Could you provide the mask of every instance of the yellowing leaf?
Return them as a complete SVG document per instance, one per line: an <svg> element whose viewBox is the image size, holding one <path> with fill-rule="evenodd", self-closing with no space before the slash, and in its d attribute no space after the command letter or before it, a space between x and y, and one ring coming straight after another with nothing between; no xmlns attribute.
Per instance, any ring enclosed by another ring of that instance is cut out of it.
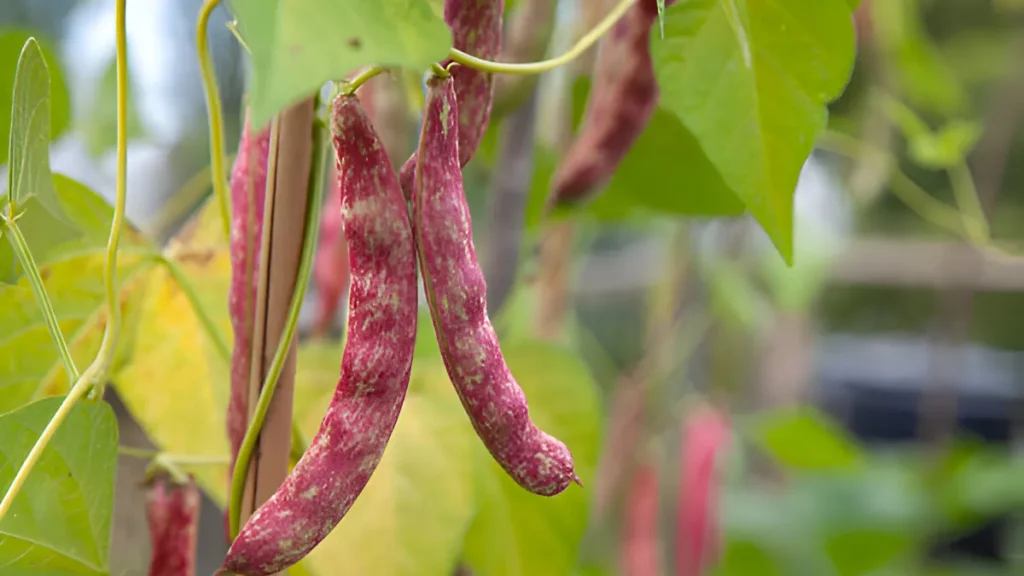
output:
<svg viewBox="0 0 1024 576"><path fill-rule="evenodd" d="M54 180L63 211L82 234L69 241L46 247L33 254L60 325L79 370L84 370L98 350L106 316L102 269L105 261L106 241L112 210L103 199L77 182L58 175ZM38 304L26 278L21 278L17 285L0 284L0 377L0 413L15 409L31 400L66 392L70 385L59 355L48 331ZM134 277L150 265L140 254L146 244L143 237L132 229L124 235L118 270L121 291L122 319L125 325L132 326L139 295Z"/></svg>
<svg viewBox="0 0 1024 576"><path fill-rule="evenodd" d="M167 270L162 267L151 270L145 279L145 290L130 362L116 375L115 384L128 409L153 441L164 451L189 456L227 456L229 452L225 426L225 418L229 381L229 360L218 353L195 312L192 302ZM222 243L201 243L213 236L206 234L210 227L219 226L216 203L208 203L195 221L171 247L174 258L195 290L201 305L214 320L222 337L230 344L231 333L227 310L227 296L230 273L229 253ZM220 505L225 504L228 479L225 466L203 466L191 470L205 491Z"/></svg>
<svg viewBox="0 0 1024 576"><path fill-rule="evenodd" d="M302 564L317 574L334 574L343 566L346 573L388 576L450 576L461 551L463 537L475 511L473 444L476 438L449 383L444 367L427 353L416 358L408 394L395 430L380 462L369 482L346 516L330 535ZM300 347L295 402L297 420L306 434L315 435L338 381L343 344L318 342Z"/></svg>

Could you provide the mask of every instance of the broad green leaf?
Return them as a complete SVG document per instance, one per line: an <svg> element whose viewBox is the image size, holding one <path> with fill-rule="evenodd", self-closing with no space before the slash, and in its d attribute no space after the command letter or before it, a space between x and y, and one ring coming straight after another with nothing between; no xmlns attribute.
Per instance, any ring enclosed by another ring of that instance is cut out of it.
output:
<svg viewBox="0 0 1024 576"><path fill-rule="evenodd" d="M141 281L144 292L138 319L138 333L132 343L130 360L114 377L115 386L125 405L152 441L164 451L186 455L227 457L229 453L225 420L230 378L229 369L230 359L219 356L188 298L164 267L153 267ZM230 256L220 233L217 204L211 199L181 235L172 242L169 254L182 270L195 290L201 306L209 313L229 347L233 338L227 307L227 297L230 280ZM225 505L228 482L227 469L225 465L198 467L191 471L206 493L219 505Z"/></svg>
<svg viewBox="0 0 1024 576"><path fill-rule="evenodd" d="M230 4L241 34L251 51L253 74L251 97L253 127L264 126L274 114L289 105L312 94L328 81L340 79L359 67L371 64L423 70L445 58L452 42L450 30L428 0L379 0L372 2L324 0L231 0Z"/></svg>
<svg viewBox="0 0 1024 576"><path fill-rule="evenodd" d="M26 576L107 575L117 458L118 428L113 410L104 402L79 402L72 409L50 442L16 497L10 510L0 521L0 568L4 574ZM17 470L64 398L47 398L0 416L0 493L6 493Z"/></svg>
<svg viewBox="0 0 1024 576"><path fill-rule="evenodd" d="M70 123L71 109L69 93L61 72L57 58L49 41L25 30L13 29L0 30L0 164L8 161L13 90L15 74L19 57L26 42L31 36L36 38L50 73L50 139L54 139L66 130Z"/></svg>
<svg viewBox="0 0 1024 576"><path fill-rule="evenodd" d="M8 187L9 201L15 207L9 218L20 212L20 204L29 197L35 197L53 215L59 219L65 220L53 182L49 163L50 121L50 78L47 65L38 44L33 37L25 42L18 61L14 83L8 165Z"/></svg>
<svg viewBox="0 0 1024 576"><path fill-rule="evenodd" d="M48 246L46 242L35 244L42 247L34 257L60 325L79 370L83 370L93 358L99 346L106 317L103 275L107 238L113 210L101 197L74 181L58 176L56 180L58 197L70 221L80 233L76 238ZM70 384L28 281L23 277L14 285L0 284L0 374L0 413L14 409L33 399L65 393ZM126 326L132 326L140 292L134 278L150 264L139 253L145 249L145 239L130 226L122 236L122 249L119 256L118 273L121 289L122 320ZM46 232L27 225L25 233L33 245L32 235L42 239ZM6 238L0 245L9 248ZM126 344L128 338L121 338L121 345ZM26 214L23 221L34 217Z"/></svg>
<svg viewBox="0 0 1024 576"><path fill-rule="evenodd" d="M799 174L819 134L826 128L828 115L825 105L841 94L852 72L855 46L851 12L844 0L778 0L772 3L753 0L695 0L676 4L666 10L664 40L652 38L651 50L661 94L660 106L674 114L695 137L729 189L734 190L789 263L792 256L793 197Z"/></svg>
<svg viewBox="0 0 1024 576"><path fill-rule="evenodd" d="M772 412L758 419L753 431L754 440L786 468L799 471L853 470L863 464L864 458L860 448L833 423L827 420L823 414L811 408L794 408Z"/></svg>
<svg viewBox="0 0 1024 576"><path fill-rule="evenodd" d="M585 366L572 354L548 344L534 342L504 343L502 347L511 370L528 398L531 418L539 427L565 442L572 452L577 472L586 488L571 484L563 493L553 497L536 496L519 487L491 457L477 440L476 458L483 464L478 481L481 491L479 511L465 538L465 561L478 576L561 574L571 574L577 567L579 546L586 526L600 443L600 408L597 388Z"/></svg>
<svg viewBox="0 0 1024 576"><path fill-rule="evenodd" d="M729 540L726 545L722 558L714 570L714 576L743 576L756 574L766 576L783 576L785 573L777 560L767 551L751 542L743 540Z"/></svg>
<svg viewBox="0 0 1024 576"><path fill-rule="evenodd" d="M416 356L409 388L398 422L381 460L368 483L340 524L303 562L318 574L333 574L342 566L352 574L447 576L451 575L461 552L463 537L475 512L474 473L474 445L477 441L442 364L427 351L426 356ZM338 382L343 345L337 342L314 342L300 348L296 381L295 412L297 421L310 438L316 433Z"/></svg>

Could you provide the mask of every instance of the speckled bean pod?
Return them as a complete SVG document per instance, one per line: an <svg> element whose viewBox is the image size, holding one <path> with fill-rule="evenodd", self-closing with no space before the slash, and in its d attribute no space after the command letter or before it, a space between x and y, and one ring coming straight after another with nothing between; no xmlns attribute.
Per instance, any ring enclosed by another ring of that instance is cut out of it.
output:
<svg viewBox="0 0 1024 576"><path fill-rule="evenodd" d="M196 549L200 506L200 492L193 479L189 478L187 484L173 484L168 488L167 482L162 479L156 481L147 491L145 510L152 549L148 576L193 576L195 572Z"/></svg>
<svg viewBox="0 0 1024 576"><path fill-rule="evenodd" d="M452 32L454 47L471 55L494 61L500 53L502 45L502 29L504 9L504 0L444 0L444 18ZM464 66L453 66L451 73L460 104L459 119L458 154L460 166L465 166L473 157L487 128L493 103L495 81L494 75ZM403 189L408 198L416 164L415 152L403 165L400 172ZM447 60L442 64L446 66L451 62Z"/></svg>
<svg viewBox="0 0 1024 576"><path fill-rule="evenodd" d="M536 427L530 420L526 397L506 365L497 338L486 311L486 284L473 246L470 213L464 194L458 151L458 105L452 78L434 78L429 79L415 175L413 206L420 265L435 331L448 374L477 433L495 459L518 484L533 493L549 496L560 493L573 481L578 482L571 453L563 443Z"/></svg>
<svg viewBox="0 0 1024 576"><path fill-rule="evenodd" d="M551 193L547 203L549 207L577 204L591 199L612 176L624 158L646 127L656 107L659 94L649 48L650 32L657 18L656 0L638 0L600 43L590 91L582 125L553 177ZM674 4L674 0L666 0L666 5Z"/></svg>
<svg viewBox="0 0 1024 576"><path fill-rule="evenodd" d="M331 122L340 184L342 224L348 245L351 273L347 336L338 385L318 431L309 448L277 491L249 518L228 552L222 570L250 576L262 576L282 571L300 560L329 534L347 512L376 469L399 415L409 383L417 325L417 282L416 257L407 205L401 194L397 177L374 128L354 96L340 95L332 104Z"/></svg>
<svg viewBox="0 0 1024 576"><path fill-rule="evenodd" d="M269 126L255 135L252 134L247 112L237 155L230 175L231 209L230 253L232 271L228 307L234 335L234 347L231 360L231 385L226 422L232 457L232 469L247 428L250 367L261 244L267 175L270 133Z"/></svg>

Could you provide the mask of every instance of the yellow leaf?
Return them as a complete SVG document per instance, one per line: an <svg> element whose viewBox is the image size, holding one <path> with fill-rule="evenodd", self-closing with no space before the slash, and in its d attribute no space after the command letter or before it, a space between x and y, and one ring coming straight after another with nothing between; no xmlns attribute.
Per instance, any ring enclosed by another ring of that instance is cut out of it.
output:
<svg viewBox="0 0 1024 576"><path fill-rule="evenodd" d="M330 535L301 564L315 574L334 574L343 566L346 573L386 576L450 576L460 555L463 538L475 511L473 444L476 438L449 383L444 367L433 358L418 356L414 364L410 388L395 430L373 476L346 516ZM300 346L295 401L297 421L308 435L315 435L338 381L343 346L339 343L315 342Z"/></svg>
<svg viewBox="0 0 1024 576"><path fill-rule="evenodd" d="M112 210L101 197L77 182L58 175L54 180L62 207L79 232L77 237L59 244L30 247L66 341L79 371L83 371L93 359L98 349L106 319L103 273L107 237ZM15 285L0 284L0 378L0 413L12 410L32 400L65 393L70 385L60 357L47 328L37 300L26 277L22 276ZM145 238L129 227L124 236L117 272L121 290L122 319L127 333L133 324L140 294L136 278L151 265L138 251L145 248ZM45 235L45 231L26 229L25 234ZM120 341L122 345L130 340L126 333ZM119 352L115 366L124 360Z"/></svg>
<svg viewBox="0 0 1024 576"><path fill-rule="evenodd" d="M225 424L229 382L229 359L220 355L200 321L190 299L164 267L152 269L145 279L145 290L130 362L116 375L115 385L126 406L152 441L164 451L179 455L227 457L229 453ZM213 318L221 337L230 345L231 333L226 297L230 280L230 256L223 243L214 241L208 230L219 226L215 203L208 202L196 219L168 250L195 290L200 305ZM206 493L222 507L226 501L228 478L226 464L222 466L200 466L191 470Z"/></svg>

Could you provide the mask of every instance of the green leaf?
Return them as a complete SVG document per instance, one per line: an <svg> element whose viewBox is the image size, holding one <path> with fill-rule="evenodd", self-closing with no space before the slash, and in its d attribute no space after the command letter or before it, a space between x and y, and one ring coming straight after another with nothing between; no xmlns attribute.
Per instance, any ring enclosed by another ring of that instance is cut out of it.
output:
<svg viewBox="0 0 1024 576"><path fill-rule="evenodd" d="M954 120L946 125L937 133L928 133L911 140L909 152L914 161L924 167L936 169L950 168L964 161L966 157L974 147L981 135L982 130L980 125L975 122L959 120Z"/></svg>
<svg viewBox="0 0 1024 576"><path fill-rule="evenodd" d="M287 106L314 93L327 81L340 79L361 66L371 64L417 70L423 70L446 57L452 43L450 30L428 0L379 0L372 2L325 0L231 0L230 4L242 36L250 49L254 73L251 94L253 128L265 125L273 115Z"/></svg>
<svg viewBox="0 0 1024 576"><path fill-rule="evenodd" d="M116 418L110 406L103 402L78 402L72 409L50 442L16 497L10 510L0 521L0 563L4 574L25 576L107 575L117 453L118 431ZM64 398L48 398L0 416L0 493L5 493L18 469Z"/></svg>
<svg viewBox="0 0 1024 576"><path fill-rule="evenodd" d="M77 227L71 219L59 220L41 205L38 198L31 197L20 203L21 216L17 220L18 227L24 237L32 255L38 264L40 259L45 260L50 256L52 251L81 238L84 232ZM0 284L14 284L24 273L17 260L16 255L11 244L7 242L0 242ZM59 197L72 197L93 193L80 183L62 175L53 174L53 185ZM6 193L0 196L0 205L7 205L8 196Z"/></svg>
<svg viewBox="0 0 1024 576"><path fill-rule="evenodd" d="M35 197L54 216L61 220L66 220L54 187L49 163L50 119L50 78L47 65L38 44L33 37L25 43L19 58L14 83L9 154L8 191L10 204L14 205L14 214L21 212L21 203L29 197Z"/></svg>
<svg viewBox="0 0 1024 576"><path fill-rule="evenodd" d="M429 353L415 358L410 385L398 422L381 460L366 486L346 516L332 532L303 562L315 574L334 574L340 565L353 574L446 576L452 574L462 548L462 539L474 515L474 445L477 441L440 361ZM342 343L319 341L300 347L296 383L295 412L297 421L309 438L316 433L336 387L343 348Z"/></svg>
<svg viewBox="0 0 1024 576"><path fill-rule="evenodd" d="M792 257L793 197L800 172L818 136L827 126L826 104L840 95L851 76L855 45L851 11L844 0L779 0L771 3L748 0L695 0L676 4L665 11L666 39L651 41L652 56L661 93L661 106L676 115L695 137L729 189L735 190L753 216L758 220L788 263Z"/></svg>
<svg viewBox="0 0 1024 576"><path fill-rule="evenodd" d="M766 576L783 576L784 572L776 559L767 551L752 542L741 540L728 540L722 558L712 574L716 576L743 576L755 574Z"/></svg>
<svg viewBox="0 0 1024 576"><path fill-rule="evenodd" d="M478 576L556 574L571 574L578 563L578 550L586 525L592 489L572 485L556 497L544 497L533 495L517 485L478 442L477 458L483 463L479 479L481 495L479 512L466 536L464 556L467 563ZM584 365L572 354L547 344L533 342L503 343L502 347L509 366L528 398L531 418L539 427L565 442L572 452L577 472L585 486L591 486L594 480L600 441L600 409L596 386Z"/></svg>
<svg viewBox="0 0 1024 576"><path fill-rule="evenodd" d="M917 108L944 116L950 116L962 111L968 100L964 87L960 85L943 55L927 36L918 0L889 0L870 3L874 35L888 60L898 72L895 79L902 94Z"/></svg>
<svg viewBox="0 0 1024 576"><path fill-rule="evenodd" d="M83 186L59 175L55 179L59 199L69 219L79 232L77 238L41 248L34 257L61 327L77 365L82 369L92 360L99 347L106 315L103 276L103 269L112 210L105 200ZM0 413L14 409L33 399L64 393L70 384L27 279L23 278L15 285L0 284L0 374ZM145 239L136 231L128 227L123 236L118 265L118 277L121 283L122 318L126 326L131 326L140 293L133 281L134 275L149 264L138 253L146 246ZM46 232L27 225L25 232L31 245L33 236L44 236ZM26 213L23 221L35 217ZM6 239L0 246L9 249ZM130 341L126 336L121 343Z"/></svg>
<svg viewBox="0 0 1024 576"><path fill-rule="evenodd" d="M90 99L90 108L81 116L79 132L90 153L98 157L104 152L116 147L117 121L117 107L110 104L116 101L116 59L112 58ZM136 105L137 101L131 83L128 83L126 129L129 141L145 135L145 128L140 119Z"/></svg>
<svg viewBox="0 0 1024 576"><path fill-rule="evenodd" d="M41 50L50 74L50 139L55 139L70 126L71 109L69 93L52 46L48 41L24 30L8 29L0 32L0 164L7 161L9 152L10 128L15 74L19 57L26 42L30 37L35 37Z"/></svg>
<svg viewBox="0 0 1024 576"><path fill-rule="evenodd" d="M864 458L860 448L822 414L814 409L801 407L776 411L759 418L753 429L754 440L781 464L790 469L803 472L816 471L851 470L863 464Z"/></svg>

